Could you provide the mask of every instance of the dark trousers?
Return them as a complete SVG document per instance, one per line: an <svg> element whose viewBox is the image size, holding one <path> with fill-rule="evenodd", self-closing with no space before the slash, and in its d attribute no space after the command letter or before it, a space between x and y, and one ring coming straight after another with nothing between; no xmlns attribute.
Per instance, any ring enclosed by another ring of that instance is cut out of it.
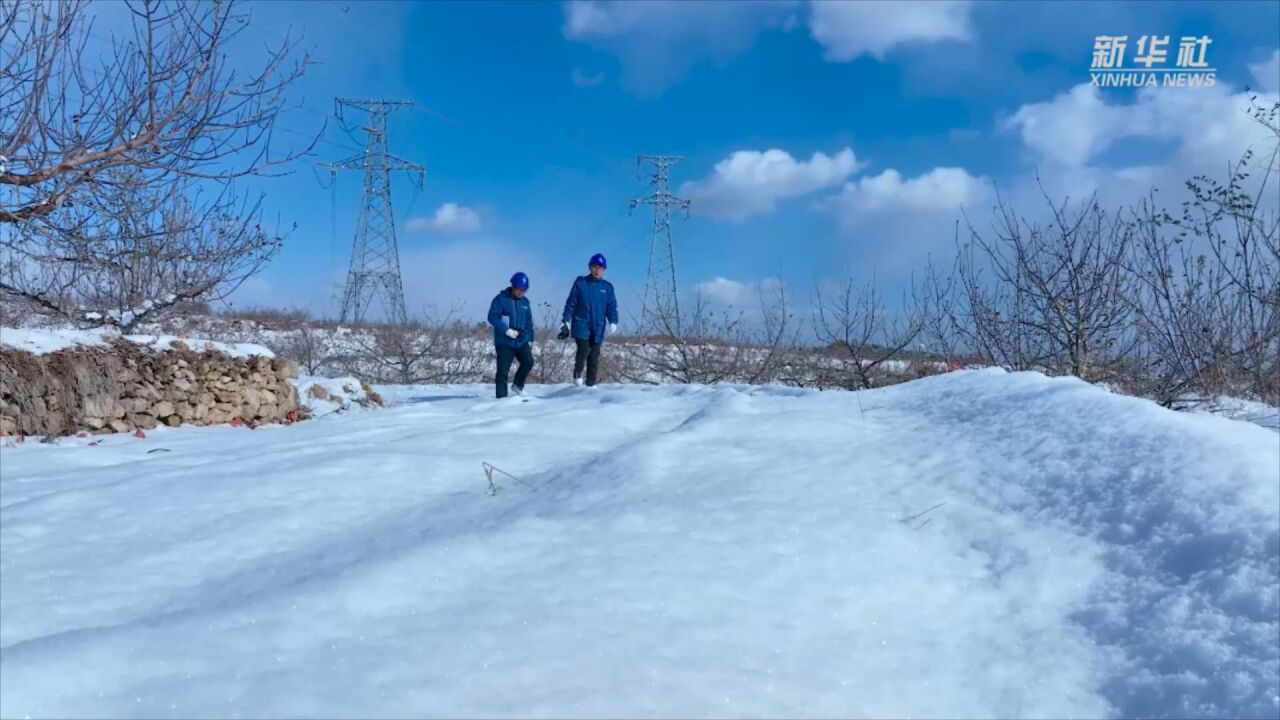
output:
<svg viewBox="0 0 1280 720"><path fill-rule="evenodd" d="M594 386L597 382L599 358L601 344L597 343L594 338L580 339L575 339L577 348L575 358L573 375L575 379L582 377L585 363L586 374L585 385Z"/></svg>
<svg viewBox="0 0 1280 720"><path fill-rule="evenodd" d="M508 377L513 359L518 362L513 384L517 389L523 389L526 379L534 364L534 358L529 343L517 348L500 345L496 346L497 355L496 398L505 398L508 394Z"/></svg>

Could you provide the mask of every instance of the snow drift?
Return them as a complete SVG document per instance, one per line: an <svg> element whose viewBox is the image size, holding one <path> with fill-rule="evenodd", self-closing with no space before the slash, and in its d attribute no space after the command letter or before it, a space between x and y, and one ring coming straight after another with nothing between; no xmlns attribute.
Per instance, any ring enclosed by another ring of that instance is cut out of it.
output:
<svg viewBox="0 0 1280 720"><path fill-rule="evenodd" d="M98 447L25 445L4 450L0 492L0 716L833 716L922 717L1277 716L1280 712L1280 434L1244 422L1171 412L1076 381L990 371L956 373L857 395L755 387L541 387L532 402L494 402L481 387L384 388L392 407L284 427L161 430L143 441L115 435ZM481 462L509 471L490 497Z"/></svg>

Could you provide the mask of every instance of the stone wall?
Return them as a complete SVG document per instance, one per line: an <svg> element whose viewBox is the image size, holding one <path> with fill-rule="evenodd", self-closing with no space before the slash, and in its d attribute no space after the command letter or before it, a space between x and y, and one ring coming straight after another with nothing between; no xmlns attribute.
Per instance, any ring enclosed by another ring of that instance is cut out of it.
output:
<svg viewBox="0 0 1280 720"><path fill-rule="evenodd" d="M0 435L67 435L82 432L104 433L151 429L159 425L257 424L298 420L306 410L300 406L296 388L288 381L299 373L294 361L258 356L239 359L218 351L194 351L178 340L167 350L154 350L121 339L104 347L76 347L40 355L0 345Z"/></svg>

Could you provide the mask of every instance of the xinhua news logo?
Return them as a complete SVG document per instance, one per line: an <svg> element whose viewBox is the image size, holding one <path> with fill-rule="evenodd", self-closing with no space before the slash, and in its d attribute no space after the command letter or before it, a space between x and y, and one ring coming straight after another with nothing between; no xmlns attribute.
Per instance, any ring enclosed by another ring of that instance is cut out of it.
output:
<svg viewBox="0 0 1280 720"><path fill-rule="evenodd" d="M1092 87L1213 87L1216 82L1216 69L1211 67L1206 57L1211 40L1208 36L1184 36L1179 39L1173 64L1169 64L1170 36L1142 35L1135 43L1131 63L1126 63L1126 54L1129 47L1129 36L1100 35L1095 37L1090 73Z"/></svg>

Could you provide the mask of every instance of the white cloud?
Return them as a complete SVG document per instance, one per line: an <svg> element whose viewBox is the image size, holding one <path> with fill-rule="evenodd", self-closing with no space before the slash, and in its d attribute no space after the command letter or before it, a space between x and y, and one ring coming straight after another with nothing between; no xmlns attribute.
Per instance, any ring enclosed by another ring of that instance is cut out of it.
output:
<svg viewBox="0 0 1280 720"><path fill-rule="evenodd" d="M788 33L800 25L797 10L805 6L797 0L759 0L752 2L725 2L717 0L575 0L565 4L564 37L614 53L622 62L623 85L640 94L656 94L700 61L723 63L748 49L759 35L772 29ZM809 3L808 22L811 36L824 47L827 60L845 62L865 54L882 59L888 51L905 43L968 39L972 36L969 0L870 0L848 1L822 0Z"/></svg>
<svg viewBox="0 0 1280 720"><path fill-rule="evenodd" d="M1274 146L1275 137L1249 117L1249 96L1225 85L1195 88L1148 88L1130 96L1092 87L1086 83L1069 89L1045 101L1021 106L1003 125L1019 139L1028 158L1023 170L1001 179L1000 193L1008 204L1033 222L1046 220L1045 194L1057 204L1067 199L1076 204L1094 194L1111 211L1146 198L1153 188L1160 190L1156 200L1175 212L1186 197L1185 181L1202 173L1221 180L1229 163L1237 161L1251 145L1260 153ZM962 206L977 229L989 228L992 190L983 179L970 177L963 170L942 168L907 181L891 171L849 183L829 205L865 253L881 252L882 267L905 264L919 265L928 251L945 258L950 252L959 213L941 208ZM876 213L895 204L915 212ZM1276 101L1276 94L1257 98L1262 105ZM936 213L918 212L922 206L935 206Z"/></svg>
<svg viewBox="0 0 1280 720"><path fill-rule="evenodd" d="M722 277L716 277L715 279L698 284L696 289L703 297L712 302L728 305L738 304L748 294L749 285Z"/></svg>
<svg viewBox="0 0 1280 720"><path fill-rule="evenodd" d="M780 279L771 277L757 282L741 282L718 276L712 280L697 284L695 290L707 304L719 307L731 307L739 309L755 308L760 305L763 291L765 298L771 298L784 285Z"/></svg>
<svg viewBox="0 0 1280 720"><path fill-rule="evenodd" d="M738 151L716 164L711 176L704 180L685 182L679 191L693 201L694 211L740 220L773 211L778 200L806 194L838 185L856 170L857 163L853 150L846 148L830 156L815 152L808 161L797 160L784 150L774 149L763 151Z"/></svg>
<svg viewBox="0 0 1280 720"><path fill-rule="evenodd" d="M574 68L571 74L571 78L574 84L579 87L592 87L603 83L606 77L605 72L588 73L580 68Z"/></svg>
<svg viewBox="0 0 1280 720"><path fill-rule="evenodd" d="M882 60L887 52L900 44L919 41L964 40L971 36L968 0L861 0L857 2L815 2L811 4L810 29L812 37L824 47L826 60L848 62L864 54Z"/></svg>
<svg viewBox="0 0 1280 720"><path fill-rule="evenodd" d="M1123 95L1085 84L1066 90L1048 100L1019 107L1004 124L1028 156L1023 170L1001 178L1000 193L1013 208L1033 221L1043 221L1047 211L1044 194L1056 202L1084 200L1094 192L1109 210L1125 206L1146 196L1153 187L1161 189L1157 199L1175 212L1185 197L1184 182L1199 173L1222 179L1228 163L1236 161L1251 145L1260 154L1274 146L1275 137L1249 117L1249 96L1225 85L1196 88L1156 88ZM887 272L920 267L930 255L943 260L953 253L957 220L963 221L961 209L979 231L989 228L995 191L989 180L957 167L940 167L916 176L904 176L901 171L889 170L845 182L839 193L819 203L836 216L860 262ZM1257 97L1263 106L1278 99L1275 93Z"/></svg>
<svg viewBox="0 0 1280 720"><path fill-rule="evenodd" d="M1051 194L1078 197L1103 188L1112 202L1125 202L1155 186L1176 190L1192 175L1206 172L1219 177L1228 163L1236 161L1250 147L1263 147L1275 140L1269 131L1250 118L1250 95L1236 92L1225 84L1195 88L1144 88L1131 103L1110 102L1107 91L1083 83L1045 102L1023 105L1004 125L1017 132L1030 151ZM1157 161L1126 161L1126 141L1135 138L1170 142L1173 149ZM1274 93L1257 98L1263 104L1277 101Z"/></svg>
<svg viewBox="0 0 1280 720"><path fill-rule="evenodd" d="M614 12L610 6L598 3L593 0L579 0L565 4L565 20L563 31L566 36L573 38L579 38L591 35L607 35L616 34L635 24L635 17L625 17L620 13Z"/></svg>
<svg viewBox="0 0 1280 720"><path fill-rule="evenodd" d="M914 178L904 179L898 171L889 169L875 176L862 178L845 184L840 193L824 202L828 207L836 211L846 224L855 224L862 215L885 211L942 212L951 213L985 198L990 192L989 184L984 178L976 177L961 168L939 167Z"/></svg>
<svg viewBox="0 0 1280 720"><path fill-rule="evenodd" d="M1123 111L1105 104L1099 89L1082 83L1048 101L1021 106L1006 122L1006 127L1017 129L1024 144L1042 156L1072 166L1082 165L1114 139L1125 126Z"/></svg>
<svg viewBox="0 0 1280 720"><path fill-rule="evenodd" d="M1250 65L1250 70L1256 81L1258 89L1265 92L1274 93L1280 92L1280 49L1276 49L1272 54L1269 60Z"/></svg>
<svg viewBox="0 0 1280 720"><path fill-rule="evenodd" d="M461 233L474 232L480 229L481 225L480 215L473 209L450 202L441 205L431 217L417 217L409 219L406 224L406 232L421 232L432 231L444 233Z"/></svg>
<svg viewBox="0 0 1280 720"><path fill-rule="evenodd" d="M967 214L977 222L985 224L994 190L989 180L957 167L938 167L912 177L905 177L898 170L888 169L875 175L857 178L844 184L840 192L819 202L819 206L833 215L851 246L858 273L877 274L886 287L909 282L911 272L923 267L930 256L946 257L953 251L957 221Z"/></svg>
<svg viewBox="0 0 1280 720"><path fill-rule="evenodd" d="M679 79L695 64L705 61L723 63L749 48L760 33L783 25L795 4L794 0L775 0L741 3L712 0L647 0L643 1L579 0L565 4L565 19L562 30L565 37L612 53L622 61L622 83L630 90L641 95L656 95L671 83Z"/></svg>

